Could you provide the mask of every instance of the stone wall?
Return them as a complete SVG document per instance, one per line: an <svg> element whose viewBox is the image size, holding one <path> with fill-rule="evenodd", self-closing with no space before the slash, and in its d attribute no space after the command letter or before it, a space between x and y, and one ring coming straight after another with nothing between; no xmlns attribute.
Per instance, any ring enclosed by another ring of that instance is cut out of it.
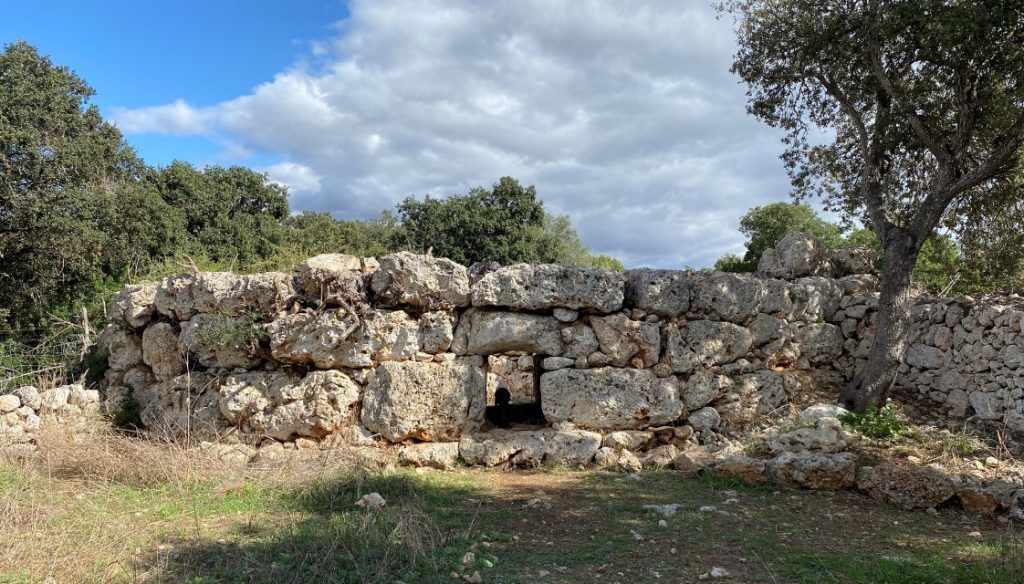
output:
<svg viewBox="0 0 1024 584"><path fill-rule="evenodd" d="M86 424L98 414L100 398L99 391L85 389L82 385L74 384L45 389L41 391L33 386L25 386L15 389L12 393L0 396L0 449L31 450L42 427L44 421L74 428Z"/></svg>
<svg viewBox="0 0 1024 584"><path fill-rule="evenodd" d="M590 460L611 433L642 430L666 443L714 446L747 429L792 415L806 404L832 400L866 354L878 301L876 277L857 273L871 269L871 257L859 249L831 255L813 239L792 235L764 257L759 275L643 269L624 272L553 265L462 266L445 259L399 253L376 259L330 254L308 259L295 272L246 275L207 273L178 275L157 283L127 286L114 300L114 323L103 332L101 346L108 356L104 407L109 413L137 401L142 423L152 431L198 440L233 439L256 446L296 440L444 444L432 448L456 449L465 460L485 463ZM921 302L914 311L914 341L900 377L900 395L914 395L941 417L992 419L1015 430L1024 430L1024 344L1021 306L961 301ZM498 386L510 389L514 403L538 403L547 425L510 435L492 430L485 414Z"/></svg>

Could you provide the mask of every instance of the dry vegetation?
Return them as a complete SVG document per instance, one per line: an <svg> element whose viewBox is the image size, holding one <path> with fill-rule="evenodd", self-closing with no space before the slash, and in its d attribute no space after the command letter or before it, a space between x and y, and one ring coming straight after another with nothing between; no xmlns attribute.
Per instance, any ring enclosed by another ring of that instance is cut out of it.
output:
<svg viewBox="0 0 1024 584"><path fill-rule="evenodd" d="M853 493L817 493L746 487L710 478L689 480L672 473L649 472L634 476L553 469L543 472L462 470L444 473L392 469L387 461L371 463L343 451L312 452L260 464L238 465L219 461L208 451L99 432L76 440L52 432L41 437L38 455L19 459L0 459L0 582L453 582L452 573L467 577L478 571L483 582L618 582L695 581L715 566L727 569L733 582L1012 582L1024 571L1024 553L1013 526L947 509L936 515L895 511ZM383 510L370 512L355 508L354 501L367 492L380 492L389 502ZM659 517L641 508L646 503L680 503L680 512L660 526ZM472 550L475 560L464 566L462 557Z"/></svg>

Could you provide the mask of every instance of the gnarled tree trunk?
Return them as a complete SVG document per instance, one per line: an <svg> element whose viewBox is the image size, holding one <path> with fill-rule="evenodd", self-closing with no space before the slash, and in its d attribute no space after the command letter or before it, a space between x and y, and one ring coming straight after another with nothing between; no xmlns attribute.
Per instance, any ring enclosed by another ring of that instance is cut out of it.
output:
<svg viewBox="0 0 1024 584"><path fill-rule="evenodd" d="M908 230L896 227L889 229L884 245L884 260L880 280L880 297L873 341L867 362L846 387L840 396L839 403L850 410L862 413L870 407L882 407L896 379L899 366L907 350L907 339L912 305L911 276L921 245Z"/></svg>

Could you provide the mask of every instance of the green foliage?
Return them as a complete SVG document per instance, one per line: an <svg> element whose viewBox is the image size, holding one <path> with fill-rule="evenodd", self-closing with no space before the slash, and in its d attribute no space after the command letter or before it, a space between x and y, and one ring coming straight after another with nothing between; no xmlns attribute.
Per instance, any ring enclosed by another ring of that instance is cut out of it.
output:
<svg viewBox="0 0 1024 584"><path fill-rule="evenodd" d="M205 317L197 332L197 341L204 346L224 346L247 350L251 354L257 350L263 331L253 316L244 314L237 316L212 314Z"/></svg>
<svg viewBox="0 0 1024 584"><path fill-rule="evenodd" d="M121 406L116 412L112 421L113 425L120 430L131 432L136 432L145 427L141 419L142 407L132 391L127 391L123 398Z"/></svg>
<svg viewBox="0 0 1024 584"><path fill-rule="evenodd" d="M727 257L720 260L722 271L741 272L755 272L762 254L776 245L790 232L802 232L816 237L832 247L840 247L843 242L839 227L824 220L808 205L779 202L751 209L740 219L740 232L747 237L746 252L742 258ZM719 269L718 262L715 269Z"/></svg>
<svg viewBox="0 0 1024 584"><path fill-rule="evenodd" d="M896 407L890 403L880 408L869 407L863 414L851 412L841 415L839 419L843 424L856 430L867 437L892 441L896 440L908 431L907 426L898 420Z"/></svg>

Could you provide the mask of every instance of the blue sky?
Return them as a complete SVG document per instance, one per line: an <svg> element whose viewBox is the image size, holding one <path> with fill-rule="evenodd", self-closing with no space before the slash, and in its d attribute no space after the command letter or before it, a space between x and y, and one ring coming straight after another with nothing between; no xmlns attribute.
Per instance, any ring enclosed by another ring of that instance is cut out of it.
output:
<svg viewBox="0 0 1024 584"><path fill-rule="evenodd" d="M165 164L176 158L199 164L242 164L259 170L289 188L292 209L328 211L340 218L368 218L410 196L458 194L510 175L536 187L549 212L568 215L590 249L619 258L628 266L705 267L725 253L743 251L738 218L752 206L786 199L789 188L780 159L780 134L746 115L744 88L728 70L735 47L730 21L718 19L708 0L351 0L159 2L4 1L0 42L24 39L86 79L98 92L95 102L150 164Z"/></svg>
<svg viewBox="0 0 1024 584"><path fill-rule="evenodd" d="M29 42L58 63L71 67L98 91L94 101L107 114L114 108L136 108L183 98L196 105L214 104L241 95L310 54L310 43L337 33L336 25L348 15L343 0L242 0L108 1L88 3L65 0L3 1L3 16L0 20L0 40L4 44L20 39ZM150 164L165 164L176 158L218 163L220 147L203 136L144 134L130 136L130 141Z"/></svg>

